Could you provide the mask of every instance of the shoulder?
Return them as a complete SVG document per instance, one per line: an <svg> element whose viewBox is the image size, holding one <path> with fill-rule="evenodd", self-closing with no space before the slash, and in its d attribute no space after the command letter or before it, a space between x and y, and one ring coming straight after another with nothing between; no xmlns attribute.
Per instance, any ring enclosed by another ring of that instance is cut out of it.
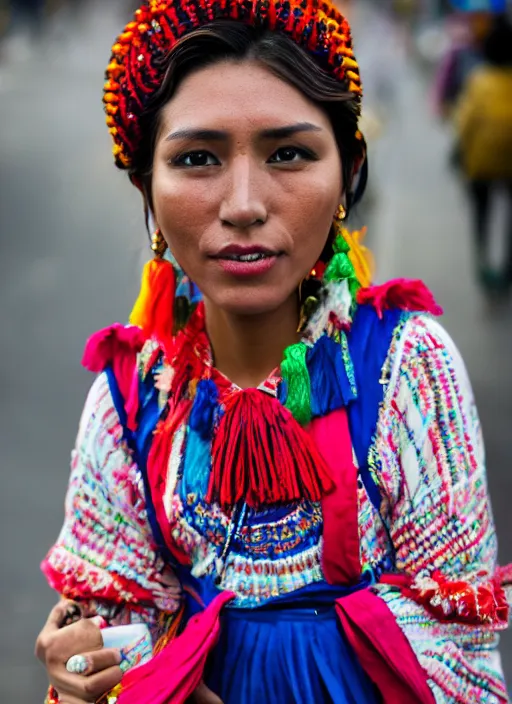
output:
<svg viewBox="0 0 512 704"><path fill-rule="evenodd" d="M108 379L106 372L102 372L96 377L91 386L87 396L80 421L77 441L82 441L96 429L102 428L107 432L114 430L119 422L118 415L116 411L112 396Z"/></svg>
<svg viewBox="0 0 512 704"><path fill-rule="evenodd" d="M97 373L104 373L107 378L112 400L121 422L126 429L135 427L135 421L138 405L138 389L139 364L144 357L143 352L148 346L150 342L142 330L137 326L116 323L93 334L86 343L82 361L83 366L90 371Z"/></svg>
<svg viewBox="0 0 512 704"><path fill-rule="evenodd" d="M105 463L113 450L125 452L123 440L124 431L112 394L108 376L106 372L102 372L97 376L92 385L87 396L80 420L75 450L81 457L92 463L98 468Z"/></svg>
<svg viewBox="0 0 512 704"><path fill-rule="evenodd" d="M363 380L368 378L368 368L373 369L380 377L380 371L390 354L390 350L394 350L404 328L410 329L409 321L413 319L431 318L442 314L442 309L435 300L433 295L423 282L418 280L395 279L384 284L361 289L357 295L357 306L353 319L349 336L349 345L355 368L360 370L358 375Z"/></svg>
<svg viewBox="0 0 512 704"><path fill-rule="evenodd" d="M418 386L428 378L429 383L442 384L445 376L457 381L457 385L469 390L470 384L466 368L458 348L450 335L440 322L427 313L415 313L403 319L394 331L386 362L386 373L391 387L398 383L400 375L405 375ZM422 378L420 372L428 376Z"/></svg>
<svg viewBox="0 0 512 704"><path fill-rule="evenodd" d="M128 358L135 360L137 355L142 349L147 339L142 329L137 326L115 323L98 331L89 338L85 346L82 363L85 368L93 372L101 372L118 361Z"/></svg>

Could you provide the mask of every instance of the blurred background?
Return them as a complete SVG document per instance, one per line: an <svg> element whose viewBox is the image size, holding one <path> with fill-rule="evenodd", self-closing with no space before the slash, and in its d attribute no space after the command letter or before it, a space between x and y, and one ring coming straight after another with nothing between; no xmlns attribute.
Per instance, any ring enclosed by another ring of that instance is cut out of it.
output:
<svg viewBox="0 0 512 704"><path fill-rule="evenodd" d="M0 0L0 360L0 422L3 489L0 498L2 568L0 586L0 700L29 704L41 703L46 686L44 673L33 657L33 641L55 599L39 573L38 564L60 529L71 448L90 376L79 367L84 340L94 331L114 321L126 319L138 287L141 264L150 255L138 194L113 166L101 105L102 75L112 42L138 3L130 0ZM504 20L496 25L496 12L506 10L504 0L353 0L342 3L351 20L366 92L364 128L369 144L371 177L368 193L354 216L353 225L369 225L367 240L376 255L378 282L396 276L423 277L445 308L444 322L463 354L473 381L487 445L489 481L500 543L500 562L512 561L512 447L512 249L512 111L512 43ZM512 682L512 633L502 638L502 657L510 686ZM478 116L480 142L474 138L474 115Z"/></svg>

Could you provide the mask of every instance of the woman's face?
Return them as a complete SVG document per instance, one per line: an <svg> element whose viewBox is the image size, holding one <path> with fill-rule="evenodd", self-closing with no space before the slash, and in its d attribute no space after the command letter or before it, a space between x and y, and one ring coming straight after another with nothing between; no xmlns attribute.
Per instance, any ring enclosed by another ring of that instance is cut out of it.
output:
<svg viewBox="0 0 512 704"><path fill-rule="evenodd" d="M210 302L228 313L240 315L262 313L275 310L295 295L299 284L315 264L325 244L342 192L341 162L334 135L328 117L297 90L273 75L258 63L246 61L241 63L222 62L202 69L187 77L164 109L155 148L152 193L155 219L177 261Z"/></svg>

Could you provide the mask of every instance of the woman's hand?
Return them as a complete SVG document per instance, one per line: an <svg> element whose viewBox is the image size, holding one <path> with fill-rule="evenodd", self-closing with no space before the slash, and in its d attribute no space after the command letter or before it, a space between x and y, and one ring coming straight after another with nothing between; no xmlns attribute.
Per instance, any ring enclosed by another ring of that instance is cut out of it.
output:
<svg viewBox="0 0 512 704"><path fill-rule="evenodd" d="M222 700L215 694L202 682L195 691L188 701L192 704L223 704Z"/></svg>
<svg viewBox="0 0 512 704"><path fill-rule="evenodd" d="M60 704L80 704L93 702L121 682L122 673L120 668L121 656L119 650L104 648L100 628L94 623L94 619L81 619L67 626L76 611L76 605L68 601L62 601L53 608L43 629L37 638L35 651L37 656L46 667L51 683L58 692ZM84 655L87 668L82 674L74 674L67 671L66 664L73 655Z"/></svg>

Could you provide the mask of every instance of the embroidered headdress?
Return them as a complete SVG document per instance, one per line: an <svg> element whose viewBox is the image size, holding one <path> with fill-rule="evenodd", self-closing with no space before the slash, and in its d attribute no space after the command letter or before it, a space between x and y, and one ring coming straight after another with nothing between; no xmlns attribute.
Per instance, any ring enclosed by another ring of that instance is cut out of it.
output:
<svg viewBox="0 0 512 704"><path fill-rule="evenodd" d="M234 20L259 28L281 33L287 36L311 55L323 69L346 86L347 92L352 93L357 104L360 105L362 91L358 65L354 57L350 27L346 19L329 0L147 0L135 13L134 20L128 23L112 48L112 56L106 71L107 80L104 87L104 99L108 127L114 141L113 151L117 167L129 168L141 137L140 118L164 80L166 69L166 57L184 35L218 20Z"/></svg>

